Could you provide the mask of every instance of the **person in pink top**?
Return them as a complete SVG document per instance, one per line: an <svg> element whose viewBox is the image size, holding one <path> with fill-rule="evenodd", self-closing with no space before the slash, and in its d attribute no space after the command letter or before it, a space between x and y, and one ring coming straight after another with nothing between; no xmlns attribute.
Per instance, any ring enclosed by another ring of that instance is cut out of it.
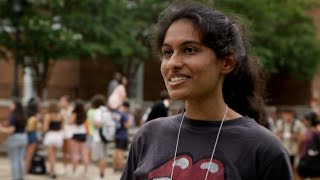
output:
<svg viewBox="0 0 320 180"><path fill-rule="evenodd" d="M126 87L128 82L126 77L124 76L123 75L121 82L114 90L110 96L108 100L108 104L109 108L113 110L117 110L122 104L123 102L127 100L127 98Z"/></svg>

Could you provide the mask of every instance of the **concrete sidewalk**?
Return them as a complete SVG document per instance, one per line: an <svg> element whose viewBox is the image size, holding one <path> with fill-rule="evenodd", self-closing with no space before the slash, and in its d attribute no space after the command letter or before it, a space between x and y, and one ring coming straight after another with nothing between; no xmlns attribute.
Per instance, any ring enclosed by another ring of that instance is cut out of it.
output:
<svg viewBox="0 0 320 180"><path fill-rule="evenodd" d="M63 170L63 166L61 163L57 163L56 169L57 171L57 180L80 180L78 179L85 180L93 180L97 179L98 175L98 167L93 164L89 167L89 171L87 176L86 177L78 175L79 176L64 175L62 174ZM11 180L10 163L6 156L0 156L0 179L7 180ZM113 173L113 171L111 168L107 168L106 173L107 180L119 180L120 178L120 173ZM25 175L25 180L45 180L50 179L49 176L45 175L27 175L26 177ZM83 165L78 168L79 171L83 170ZM71 170L71 165L68 166L69 170Z"/></svg>

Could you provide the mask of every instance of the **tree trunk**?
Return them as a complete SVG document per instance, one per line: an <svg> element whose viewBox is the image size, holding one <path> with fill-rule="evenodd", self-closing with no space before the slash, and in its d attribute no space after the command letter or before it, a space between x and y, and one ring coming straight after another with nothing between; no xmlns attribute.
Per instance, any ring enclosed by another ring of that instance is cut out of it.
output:
<svg viewBox="0 0 320 180"><path fill-rule="evenodd" d="M49 72L53 69L52 66L54 66L54 62L50 62L49 60L46 60L42 61L33 61L32 66L33 71L34 69L34 84L37 96L42 97L42 99L46 99L47 97L44 90L47 88L48 81L51 73Z"/></svg>
<svg viewBox="0 0 320 180"><path fill-rule="evenodd" d="M129 63L124 64L123 69L124 74L126 74L128 79L128 87L127 85L128 97L131 98L136 98L137 93L135 88L138 84L137 79L137 71L142 62L141 60L137 59L133 59L129 61L127 62Z"/></svg>

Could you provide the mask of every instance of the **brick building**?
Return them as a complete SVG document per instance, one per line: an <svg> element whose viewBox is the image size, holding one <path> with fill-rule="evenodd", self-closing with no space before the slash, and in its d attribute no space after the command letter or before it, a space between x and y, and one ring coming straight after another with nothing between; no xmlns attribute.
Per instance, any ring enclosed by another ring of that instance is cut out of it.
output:
<svg viewBox="0 0 320 180"><path fill-rule="evenodd" d="M107 85L116 69L114 65L109 60L99 60L75 61L70 61L56 61L51 67L47 87L47 91L45 95L48 99L57 98L65 94L69 94L74 97L78 97L84 99L88 99L96 93L106 94ZM158 97L160 90L164 88L163 81L160 72L160 65L158 61L153 60L145 62L144 71L145 74L144 79L144 100L154 100ZM7 61L0 60L0 99L7 99L11 97L13 84L13 60ZM23 69L19 67L18 85L20 91L20 95L22 95L23 89L22 90L23 82Z"/></svg>
<svg viewBox="0 0 320 180"><path fill-rule="evenodd" d="M106 94L107 83L111 80L113 72L115 71L115 66L107 60L89 60L87 61L59 61L55 62L50 71L50 75L47 88L46 97L50 99L59 97L65 94L71 94L72 96L84 99L89 99L93 94L98 93ZM311 97L320 97L320 71L313 81L296 81L285 75L272 76L268 85L268 89L270 93L272 104L302 105L307 103ZM155 60L151 60L144 63L144 82L143 93L144 100L153 100L158 98L160 90L164 89L163 81L159 70L160 64ZM0 99L6 99L11 98L13 82L13 61L4 61L0 60ZM309 15L314 18L316 26L318 30L318 35L320 38L320 9L309 11ZM23 79L22 68L19 68L19 78L20 95L22 92L22 84Z"/></svg>
<svg viewBox="0 0 320 180"><path fill-rule="evenodd" d="M318 74L314 79L312 83L312 91L313 97L318 98L320 98L320 68L319 66ZM317 10L313 10L309 12L309 15L314 19L315 25L318 31L317 30L317 35L320 40L320 11L318 8ZM319 56L319 60L320 62L320 58Z"/></svg>

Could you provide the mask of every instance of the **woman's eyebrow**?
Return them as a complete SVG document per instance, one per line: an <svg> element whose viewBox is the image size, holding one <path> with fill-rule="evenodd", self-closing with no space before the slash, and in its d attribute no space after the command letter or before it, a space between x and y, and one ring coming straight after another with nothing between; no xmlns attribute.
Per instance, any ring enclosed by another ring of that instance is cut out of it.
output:
<svg viewBox="0 0 320 180"><path fill-rule="evenodd" d="M194 44L198 45L203 46L203 43L196 41L186 41L181 44L182 46L190 44Z"/></svg>
<svg viewBox="0 0 320 180"><path fill-rule="evenodd" d="M203 43L197 41L189 40L191 41L186 41L180 44L179 46L184 46L190 44L194 44L198 45L203 46ZM170 47L172 46L166 43L164 43L164 45L163 43L161 47Z"/></svg>

